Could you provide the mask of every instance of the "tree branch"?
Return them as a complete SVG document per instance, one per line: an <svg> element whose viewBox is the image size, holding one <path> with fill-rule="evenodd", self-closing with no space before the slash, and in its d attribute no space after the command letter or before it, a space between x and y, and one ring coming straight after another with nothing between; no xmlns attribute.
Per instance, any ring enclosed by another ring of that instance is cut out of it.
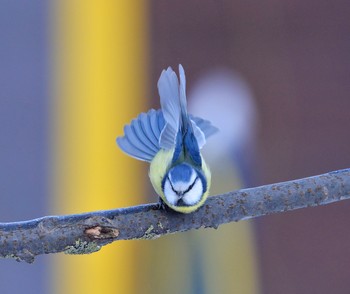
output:
<svg viewBox="0 0 350 294"><path fill-rule="evenodd" d="M327 204L350 198L350 168L317 176L253 188L234 191L224 194L210 197L205 204L197 212L190 214L182 214L171 211L159 210L157 204L151 204L106 211L99 211L75 215L57 216L48 216L28 221L9 223L0 223L0 257L9 258L14 258L18 261L24 261L31 263L37 255L44 254L62 252L69 254L83 254L97 251L106 244L119 240L144 239L154 239L163 235L195 229L208 227L215 228L222 224L267 215L273 213L289 211L302 208Z"/></svg>

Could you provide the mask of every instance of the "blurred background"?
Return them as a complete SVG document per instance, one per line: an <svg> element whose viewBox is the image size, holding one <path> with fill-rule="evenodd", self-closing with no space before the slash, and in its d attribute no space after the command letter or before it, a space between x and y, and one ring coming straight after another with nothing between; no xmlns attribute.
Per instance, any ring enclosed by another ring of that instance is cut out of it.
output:
<svg viewBox="0 0 350 294"><path fill-rule="evenodd" d="M160 106L156 84L162 69L171 65L175 70L180 62L186 70L189 106L192 113L211 120L222 132L209 140L203 151L212 168L213 178L212 194L221 193L229 190L294 179L349 167L350 160L348 127L350 123L350 58L350 3L346 1L289 1L211 1L207 0L177 1L17 1L0 2L0 222L30 219L49 214L64 214L122 207L157 201L147 177L147 164L125 156L116 146L115 137L122 134L124 125L140 113ZM0 260L0 293L287 293L349 293L350 238L348 231L350 205L347 201L322 207L305 209L222 226L217 230L202 230L167 236L153 241L121 241L103 248L100 252L85 256L51 255L38 257L34 264L17 263L12 260Z"/></svg>

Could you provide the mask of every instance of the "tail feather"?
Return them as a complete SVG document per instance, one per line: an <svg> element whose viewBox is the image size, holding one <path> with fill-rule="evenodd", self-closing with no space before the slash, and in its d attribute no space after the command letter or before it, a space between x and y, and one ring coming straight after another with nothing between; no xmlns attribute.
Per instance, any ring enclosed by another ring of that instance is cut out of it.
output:
<svg viewBox="0 0 350 294"><path fill-rule="evenodd" d="M181 115L182 126L186 129L187 129L189 124L189 120L187 110L186 88L186 78L184 70L181 64L179 66L179 72L180 82L179 92Z"/></svg>
<svg viewBox="0 0 350 294"><path fill-rule="evenodd" d="M170 66L167 70L163 70L159 79L158 84L158 89L160 97L160 102L164 117L165 121L171 125L174 129L178 129L179 127L180 108L179 103L179 82L177 76Z"/></svg>

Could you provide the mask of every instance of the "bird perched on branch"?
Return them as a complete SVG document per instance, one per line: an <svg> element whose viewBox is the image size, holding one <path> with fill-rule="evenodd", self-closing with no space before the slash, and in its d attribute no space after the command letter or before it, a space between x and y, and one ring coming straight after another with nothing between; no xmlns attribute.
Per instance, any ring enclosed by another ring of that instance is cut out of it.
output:
<svg viewBox="0 0 350 294"><path fill-rule="evenodd" d="M117 138L117 143L122 150L130 156L137 159L150 162L149 176L154 189L160 197L160 203L167 206L176 211L183 213L190 213L202 206L208 196L211 179L211 173L199 151L205 144L207 138L219 130L208 121L188 114L187 110L185 73L183 67L179 65L180 84L176 74L170 67L162 72L158 82L158 89L160 97L161 110L152 109L146 113L142 113L128 125L124 126L124 136Z"/></svg>

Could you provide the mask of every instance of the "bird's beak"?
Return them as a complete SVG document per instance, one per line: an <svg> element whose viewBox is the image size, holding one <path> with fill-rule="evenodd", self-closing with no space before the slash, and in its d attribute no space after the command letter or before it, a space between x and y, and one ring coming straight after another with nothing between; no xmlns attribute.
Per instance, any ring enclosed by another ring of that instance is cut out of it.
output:
<svg viewBox="0 0 350 294"><path fill-rule="evenodd" d="M177 194L180 200L181 199L182 199L184 195L184 193L182 192L177 192Z"/></svg>

